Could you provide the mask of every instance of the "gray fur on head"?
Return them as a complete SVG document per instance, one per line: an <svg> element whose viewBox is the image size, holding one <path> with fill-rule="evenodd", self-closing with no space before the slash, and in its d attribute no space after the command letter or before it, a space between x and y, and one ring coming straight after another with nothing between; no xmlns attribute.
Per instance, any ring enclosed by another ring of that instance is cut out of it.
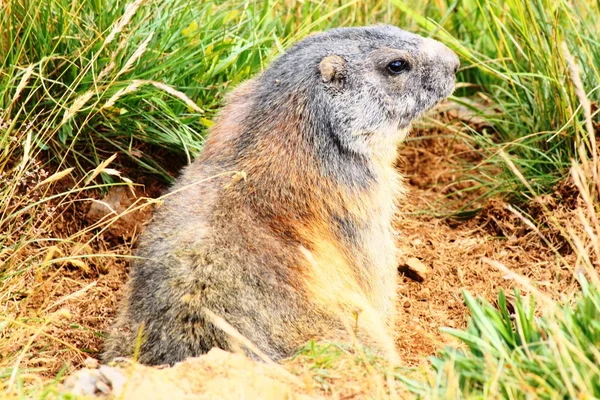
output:
<svg viewBox="0 0 600 400"><path fill-rule="evenodd" d="M454 87L455 75L459 62L455 54L441 43L411 33L392 26L383 25L371 27L351 28L340 28L310 36L298 43L270 65L260 78L260 101L257 107L271 107L285 103L286 95L305 94L310 100L306 114L315 124L327 121L336 127L329 131L336 136L331 138L342 150L370 156L374 146L394 146L404 137L403 131L412 121L451 93ZM396 75L391 74L386 68L393 61L405 62L405 69ZM324 131L313 127L313 131Z"/></svg>

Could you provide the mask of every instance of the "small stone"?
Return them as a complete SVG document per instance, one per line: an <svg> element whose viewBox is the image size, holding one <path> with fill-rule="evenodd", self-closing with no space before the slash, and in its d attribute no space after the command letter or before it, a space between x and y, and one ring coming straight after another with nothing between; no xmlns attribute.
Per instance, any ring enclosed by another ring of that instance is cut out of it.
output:
<svg viewBox="0 0 600 400"><path fill-rule="evenodd" d="M124 392L125 386L127 379L121 369L115 368L104 365L99 368L100 373L104 380L109 383L113 393L116 397L120 396Z"/></svg>
<svg viewBox="0 0 600 400"><path fill-rule="evenodd" d="M408 278L418 282L423 282L428 275L432 272L432 269L426 265L418 259L414 257L408 257L402 264L401 262L397 270Z"/></svg>
<svg viewBox="0 0 600 400"><path fill-rule="evenodd" d="M109 385L104 382L100 380L101 381L96 382L96 390L105 395L107 395L111 393L111 389L110 389Z"/></svg>
<svg viewBox="0 0 600 400"><path fill-rule="evenodd" d="M84 360L83 365L85 368L92 369L98 369L99 367L99 361L93 358L89 357Z"/></svg>
<svg viewBox="0 0 600 400"><path fill-rule="evenodd" d="M77 371L66 379L62 387L62 391L76 396L94 396L97 391L97 384L100 379L100 375L98 370L84 369Z"/></svg>

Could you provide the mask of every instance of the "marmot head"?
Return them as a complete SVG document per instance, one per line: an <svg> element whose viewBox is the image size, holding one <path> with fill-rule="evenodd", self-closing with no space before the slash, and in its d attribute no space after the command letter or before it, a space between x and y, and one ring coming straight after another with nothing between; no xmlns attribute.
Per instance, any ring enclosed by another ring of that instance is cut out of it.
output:
<svg viewBox="0 0 600 400"><path fill-rule="evenodd" d="M283 106L290 97L306 97L307 104L301 106L300 119L311 124L313 134L318 136L327 135L343 150L366 155L372 155L383 147L395 146L403 139L411 122L453 92L456 74L459 64L458 56L440 42L413 34L392 26L380 26L353 28L340 28L309 36L294 46L272 64L260 77L261 86L259 97L262 108Z"/></svg>

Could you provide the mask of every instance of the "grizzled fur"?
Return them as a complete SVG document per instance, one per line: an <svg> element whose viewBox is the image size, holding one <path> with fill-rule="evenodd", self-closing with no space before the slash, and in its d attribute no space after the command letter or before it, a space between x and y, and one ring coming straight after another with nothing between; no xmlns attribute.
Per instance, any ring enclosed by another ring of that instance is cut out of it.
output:
<svg viewBox="0 0 600 400"><path fill-rule="evenodd" d="M403 140L411 122L453 91L458 60L454 53L440 43L388 26L341 28L307 37L271 64L261 75L235 89L209 136L203 154L185 170L142 237L128 290L112 333L107 342L103 359L132 355L140 328L143 333L139 361L148 364L169 364L204 353L215 346L234 351L239 345L211 322L204 308L223 318L270 357L277 360L288 356L309 339L347 339L353 334L354 318L358 313L358 338L394 358L393 326L396 285L396 248L392 221L395 210L394 201L402 191L401 180L393 166L398 143ZM398 59L404 68L397 74L390 73L388 65Z"/></svg>

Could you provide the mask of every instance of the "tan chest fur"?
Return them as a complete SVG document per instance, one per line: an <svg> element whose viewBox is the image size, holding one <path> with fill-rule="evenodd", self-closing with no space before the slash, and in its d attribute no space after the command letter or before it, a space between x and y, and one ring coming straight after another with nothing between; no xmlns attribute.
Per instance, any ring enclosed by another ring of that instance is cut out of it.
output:
<svg viewBox="0 0 600 400"><path fill-rule="evenodd" d="M396 211L396 201L404 192L400 176L393 166L380 166L378 171L380 183L361 195L348 200L342 207L348 212L347 217L364 222L363 229L359 234L360 240L356 246L347 246L334 235L330 226L324 221L302 227L304 237L310 238L311 249L301 246L300 251L304 258L305 288L313 302L328 313L333 313L344 321L348 329L364 328L372 340L378 343L379 347L387 350L390 357L394 358L395 350L391 334L395 320L395 307L397 283L397 258L396 235L391 225Z"/></svg>

